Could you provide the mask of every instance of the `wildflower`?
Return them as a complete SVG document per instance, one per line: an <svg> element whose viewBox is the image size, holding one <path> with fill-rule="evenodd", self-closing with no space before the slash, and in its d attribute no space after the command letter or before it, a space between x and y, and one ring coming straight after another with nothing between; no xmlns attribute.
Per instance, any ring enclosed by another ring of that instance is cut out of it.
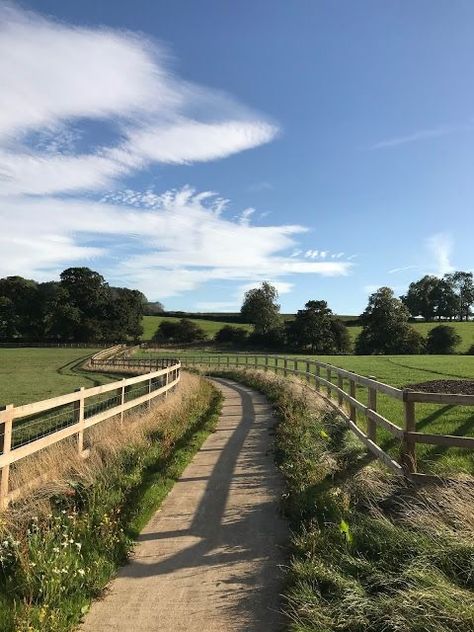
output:
<svg viewBox="0 0 474 632"><path fill-rule="evenodd" d="M85 574L85 573L84 569L78 569L78 571L77 571L79 575L84 576Z"/></svg>
<svg viewBox="0 0 474 632"><path fill-rule="evenodd" d="M78 551L80 551L82 547L82 543L78 542L75 542L75 546L77 547Z"/></svg>
<svg viewBox="0 0 474 632"><path fill-rule="evenodd" d="M52 552L59 553L60 549L58 547L54 547L52 550L54 551Z"/></svg>

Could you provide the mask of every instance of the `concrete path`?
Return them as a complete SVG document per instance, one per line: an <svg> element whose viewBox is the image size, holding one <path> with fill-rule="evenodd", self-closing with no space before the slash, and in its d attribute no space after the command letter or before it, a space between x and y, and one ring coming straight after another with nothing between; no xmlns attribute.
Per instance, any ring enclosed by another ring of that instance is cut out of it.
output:
<svg viewBox="0 0 474 632"><path fill-rule="evenodd" d="M141 535L132 561L119 572L104 599L94 603L81 628L84 632L276 632L282 629L279 594L282 590L280 565L285 564L285 547L288 537L287 527L278 510L280 479L273 461L271 433L275 420L267 400L255 391L231 381L216 379L215 383L223 392L225 401L216 432L211 434Z"/></svg>

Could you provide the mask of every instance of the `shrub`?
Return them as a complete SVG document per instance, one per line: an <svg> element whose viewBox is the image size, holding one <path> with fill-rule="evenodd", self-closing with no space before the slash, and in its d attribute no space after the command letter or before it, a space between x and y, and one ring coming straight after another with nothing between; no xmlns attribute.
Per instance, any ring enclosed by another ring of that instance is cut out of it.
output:
<svg viewBox="0 0 474 632"><path fill-rule="evenodd" d="M243 344L246 340L248 335L246 330L242 328L230 325L225 325L216 333L214 339L217 343L224 344L231 344L237 346Z"/></svg>
<svg viewBox="0 0 474 632"><path fill-rule="evenodd" d="M469 348L466 353L468 355L474 355L474 344L472 344Z"/></svg>
<svg viewBox="0 0 474 632"><path fill-rule="evenodd" d="M424 337L416 330L412 326L408 326L405 337L400 340L400 344L398 353L403 354L423 354L426 350L426 341Z"/></svg>
<svg viewBox="0 0 474 632"><path fill-rule="evenodd" d="M454 353L456 347L462 340L453 327L446 325L438 325L430 330L427 337L427 351L431 354L449 354Z"/></svg>
<svg viewBox="0 0 474 632"><path fill-rule="evenodd" d="M205 340L207 336L206 333L201 326L189 319L183 318L178 321L168 320L163 320L160 324L152 338L154 341L161 342L186 343L199 342Z"/></svg>

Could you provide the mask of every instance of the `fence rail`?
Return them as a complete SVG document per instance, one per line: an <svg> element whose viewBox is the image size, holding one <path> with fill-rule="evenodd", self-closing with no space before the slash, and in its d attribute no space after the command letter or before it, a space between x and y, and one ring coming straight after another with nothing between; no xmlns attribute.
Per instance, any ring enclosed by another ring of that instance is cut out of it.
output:
<svg viewBox="0 0 474 632"><path fill-rule="evenodd" d="M124 413L138 406L148 403L159 395L165 394L179 383L181 366L180 361L168 361L155 363L155 370L139 375L87 389L83 387L74 392L49 399L20 406L7 405L0 413L0 508L4 508L12 500L20 495L21 490L10 490L10 467L15 463L61 441L70 437L76 437L78 453L82 456L87 456L88 451L84 449L84 432L96 424L119 415L123 422ZM97 353L90 361L95 369L125 366L113 364L107 353L119 352L116 347ZM143 366L137 365L137 371L142 372Z"/></svg>
<svg viewBox="0 0 474 632"><path fill-rule="evenodd" d="M431 434L416 431L416 403L430 403L444 405L474 406L474 395L463 395L421 392L397 388L370 377L366 377L321 361L270 355L234 354L215 355L185 355L180 359L183 367L208 367L218 369L230 368L271 370L285 376L292 374L302 378L333 405L345 420L349 428L365 444L366 448L395 473L421 479L436 478L417 472L416 451L416 444L427 444L470 449L474 449L474 438L451 435ZM380 393L401 402L404 410L404 422L403 428L381 415L377 410L377 395ZM377 428L382 428L401 441L400 460L396 461L377 444ZM367 389L367 404L362 403L357 397L357 386ZM136 359L143 366L152 367L155 361L163 362L164 358L158 360L150 359ZM366 430L358 426L357 415L358 410L366 419ZM305 370L297 369L300 363L305 365Z"/></svg>

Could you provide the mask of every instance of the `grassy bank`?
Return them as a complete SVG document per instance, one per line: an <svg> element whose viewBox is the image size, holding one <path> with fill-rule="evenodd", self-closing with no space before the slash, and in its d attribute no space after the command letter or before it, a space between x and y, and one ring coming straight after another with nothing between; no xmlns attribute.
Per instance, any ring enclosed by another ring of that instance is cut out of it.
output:
<svg viewBox="0 0 474 632"><path fill-rule="evenodd" d="M293 531L293 556L289 567L285 595L289 629L293 632L469 632L474 628L474 545L472 538L474 523L474 493L472 487L457 486L416 490L406 486L369 458L355 438L321 400L303 387L261 372L225 373L265 393L274 404L280 419L276 437L277 460L286 480L284 507Z"/></svg>
<svg viewBox="0 0 474 632"><path fill-rule="evenodd" d="M0 517L0 632L65 632L72 629L87 610L92 599L99 595L120 564L124 562L133 543L133 539L159 505L194 454L217 422L221 397L210 384L194 376L183 376L182 384L177 392L148 413L128 418L125 425L117 421L105 422L95 427L86 439L91 445L91 455L86 461L77 457L74 446L63 443L59 449L42 452L36 460L25 460L22 471L15 473L17 483L48 471L52 481Z"/></svg>

